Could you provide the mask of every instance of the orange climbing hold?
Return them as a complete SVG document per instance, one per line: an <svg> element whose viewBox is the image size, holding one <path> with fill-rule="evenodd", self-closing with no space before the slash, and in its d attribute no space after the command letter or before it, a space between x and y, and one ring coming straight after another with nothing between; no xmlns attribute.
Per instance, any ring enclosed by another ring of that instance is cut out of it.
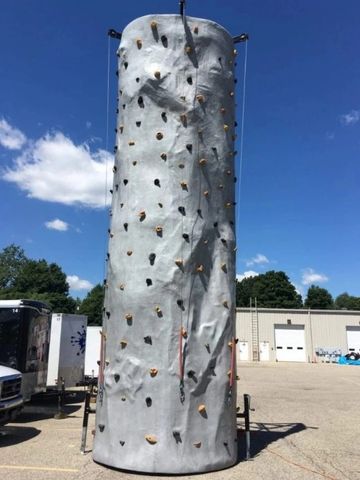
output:
<svg viewBox="0 0 360 480"><path fill-rule="evenodd" d="M150 444L152 444L152 445L157 443L157 439L155 435L145 435L145 437L146 441Z"/></svg>
<svg viewBox="0 0 360 480"><path fill-rule="evenodd" d="M204 404L200 404L198 407L198 411L201 415L202 414L206 413L206 406Z"/></svg>

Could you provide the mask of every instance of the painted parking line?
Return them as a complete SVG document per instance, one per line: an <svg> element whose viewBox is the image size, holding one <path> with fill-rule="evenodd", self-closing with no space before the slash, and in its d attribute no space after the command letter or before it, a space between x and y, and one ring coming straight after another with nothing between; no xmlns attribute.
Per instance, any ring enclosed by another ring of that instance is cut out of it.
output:
<svg viewBox="0 0 360 480"><path fill-rule="evenodd" d="M62 468L52 467L30 466L7 465L1 465L0 463L0 469L21 470L26 470L45 471L66 472L70 472L74 473L80 471L77 469Z"/></svg>

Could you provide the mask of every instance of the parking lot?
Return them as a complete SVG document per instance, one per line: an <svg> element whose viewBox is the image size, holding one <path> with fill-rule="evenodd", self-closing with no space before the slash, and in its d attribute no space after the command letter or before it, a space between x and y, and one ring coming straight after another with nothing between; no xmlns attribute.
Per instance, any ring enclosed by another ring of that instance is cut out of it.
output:
<svg viewBox="0 0 360 480"><path fill-rule="evenodd" d="M249 393L252 397L252 406L255 410L251 415L252 441L253 458L249 461L244 461L244 438L239 424L239 462L233 467L223 471L199 475L213 480L252 479L265 479L308 480L325 478L333 480L360 479L360 367L319 364L255 364L245 363L239 365L239 405L242 405L242 393ZM92 439L91 432L94 422L94 415L91 416L88 432L87 453L82 456L79 451L80 445L83 410L78 393L70 399L71 403L66 407L69 417L57 421L53 417L57 402L38 401L36 405L28 405L17 421L4 427L0 439L0 476L7 480L58 479L62 480L79 479L144 479L148 476L112 470L94 463L91 456Z"/></svg>

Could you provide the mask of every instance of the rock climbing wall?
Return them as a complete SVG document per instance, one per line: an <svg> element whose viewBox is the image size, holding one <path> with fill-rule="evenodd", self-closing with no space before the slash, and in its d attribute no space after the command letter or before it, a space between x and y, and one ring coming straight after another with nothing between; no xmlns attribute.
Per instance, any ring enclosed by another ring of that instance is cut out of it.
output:
<svg viewBox="0 0 360 480"><path fill-rule="evenodd" d="M102 359L103 374L99 377L95 440L93 457L98 462L118 468L145 472L174 473L201 472L224 468L235 463L237 457L235 363L235 314L234 137L234 68L235 54L232 38L222 27L211 21L176 15L153 15L136 19L124 29L118 53L119 90L116 152L104 315Z"/></svg>

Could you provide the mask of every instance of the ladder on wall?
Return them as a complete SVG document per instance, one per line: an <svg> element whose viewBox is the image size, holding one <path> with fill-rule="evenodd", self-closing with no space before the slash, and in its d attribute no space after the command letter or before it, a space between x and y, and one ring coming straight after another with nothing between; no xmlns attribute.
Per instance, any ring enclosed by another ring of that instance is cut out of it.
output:
<svg viewBox="0 0 360 480"><path fill-rule="evenodd" d="M259 361L259 335L258 320L257 303L257 299L255 298L253 303L253 298L250 298L250 303L251 325L251 329L252 351L252 360L255 361Z"/></svg>

